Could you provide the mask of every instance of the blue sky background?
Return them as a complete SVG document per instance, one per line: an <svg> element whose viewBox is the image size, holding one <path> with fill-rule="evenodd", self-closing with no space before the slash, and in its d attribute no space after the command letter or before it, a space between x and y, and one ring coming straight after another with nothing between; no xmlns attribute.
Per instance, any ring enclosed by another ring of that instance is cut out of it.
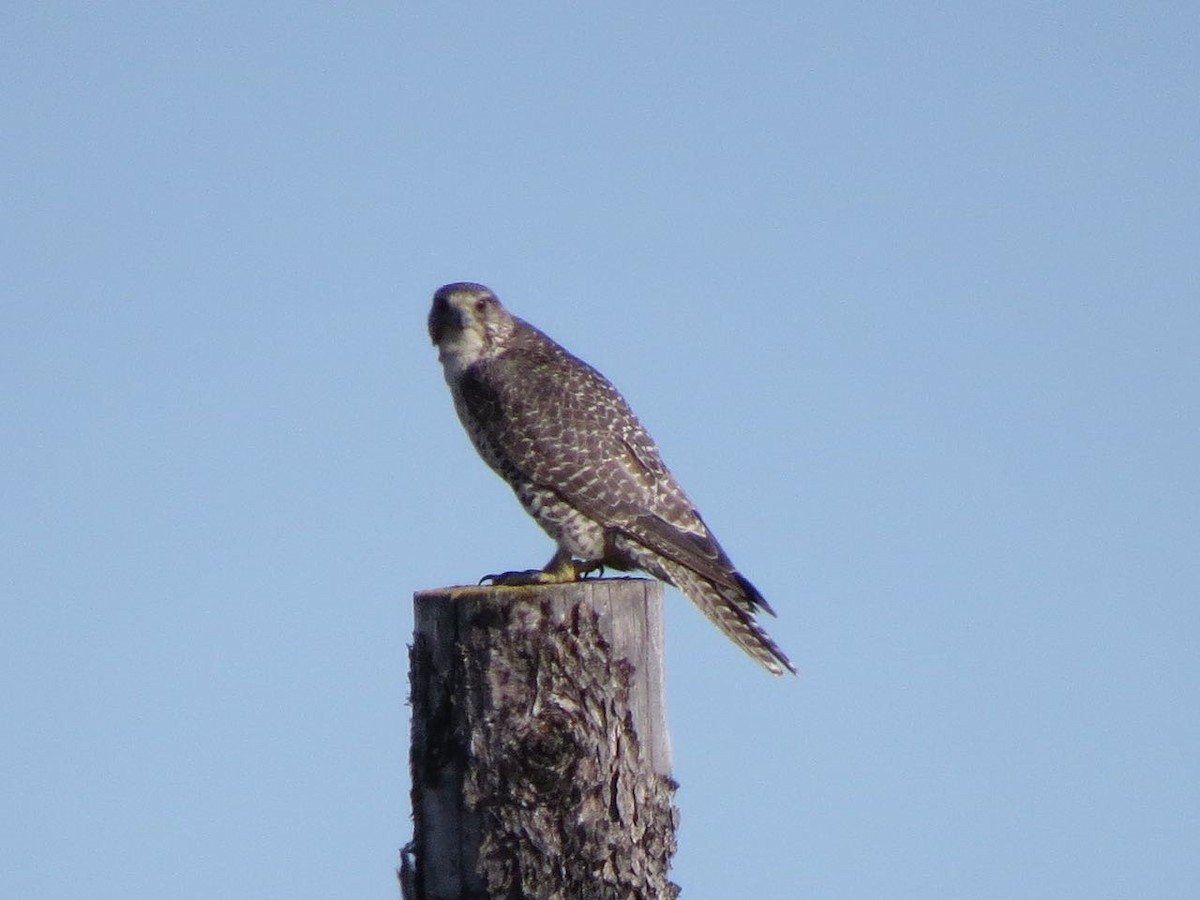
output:
<svg viewBox="0 0 1200 900"><path fill-rule="evenodd" d="M1200 879L1200 402L1200 8L1193 4L532 3L6 4L0 12L0 593L0 847L0 897L395 898L396 851L408 838L406 677L412 591L544 562L552 547L467 445L423 326L431 291L445 281L474 279L604 372L626 393L730 554L781 613L770 628L801 669L800 679L773 680L740 655L677 592L668 592L668 699L683 820L675 876L689 898L1191 898Z"/></svg>

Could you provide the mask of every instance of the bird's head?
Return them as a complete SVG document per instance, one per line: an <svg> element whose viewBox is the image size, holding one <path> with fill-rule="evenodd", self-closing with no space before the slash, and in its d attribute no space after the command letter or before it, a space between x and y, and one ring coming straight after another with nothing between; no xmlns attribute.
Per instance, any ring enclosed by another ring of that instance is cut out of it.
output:
<svg viewBox="0 0 1200 900"><path fill-rule="evenodd" d="M439 348L439 359L447 370L447 374L460 372L468 366L498 350L514 327L514 320L488 288L476 283L463 282L445 285L436 291L429 316L428 325L431 340Z"/></svg>

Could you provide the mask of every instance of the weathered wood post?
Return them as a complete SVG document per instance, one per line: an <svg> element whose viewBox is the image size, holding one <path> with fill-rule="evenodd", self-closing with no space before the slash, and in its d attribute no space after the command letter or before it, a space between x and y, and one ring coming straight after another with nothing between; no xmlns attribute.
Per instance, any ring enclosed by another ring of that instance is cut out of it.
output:
<svg viewBox="0 0 1200 900"><path fill-rule="evenodd" d="M401 879L407 900L670 900L679 894L667 877L677 819L663 702L661 584L641 579L595 579L565 585L449 588L417 592L415 598L416 628L411 653L413 843L405 850Z"/></svg>

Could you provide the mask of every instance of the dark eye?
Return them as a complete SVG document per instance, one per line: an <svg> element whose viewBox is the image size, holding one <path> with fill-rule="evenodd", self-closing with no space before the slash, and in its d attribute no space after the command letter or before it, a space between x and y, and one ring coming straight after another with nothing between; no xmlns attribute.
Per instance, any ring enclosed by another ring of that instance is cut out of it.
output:
<svg viewBox="0 0 1200 900"><path fill-rule="evenodd" d="M487 307L488 303L488 297L481 297L475 301L474 308L477 313L483 313Z"/></svg>

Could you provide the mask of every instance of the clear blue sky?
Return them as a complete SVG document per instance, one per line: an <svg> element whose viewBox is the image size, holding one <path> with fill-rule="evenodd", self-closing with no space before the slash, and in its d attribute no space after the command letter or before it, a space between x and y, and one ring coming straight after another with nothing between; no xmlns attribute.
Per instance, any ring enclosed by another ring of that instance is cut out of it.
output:
<svg viewBox="0 0 1200 900"><path fill-rule="evenodd" d="M1200 882L1200 9L1195 4L521 3L10 3L0 11L0 593L0 846L0 896L8 898L395 898L396 850L408 839L406 665L412 591L545 562L552 547L467 445L423 327L431 291L445 281L474 279L603 371L626 393L730 554L780 612L771 629L801 669L800 679L773 680L740 655L677 592L668 592L668 698L683 821L675 876L689 898L1191 898Z"/></svg>

